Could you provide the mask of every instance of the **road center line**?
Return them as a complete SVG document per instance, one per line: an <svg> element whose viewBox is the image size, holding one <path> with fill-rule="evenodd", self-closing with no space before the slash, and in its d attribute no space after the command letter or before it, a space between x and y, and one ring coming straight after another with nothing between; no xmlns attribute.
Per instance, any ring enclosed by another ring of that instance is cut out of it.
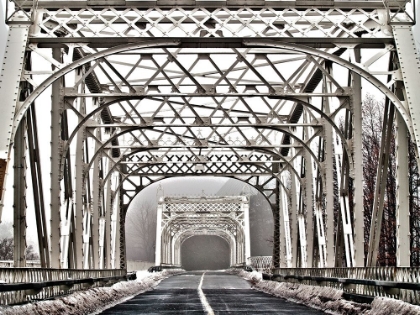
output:
<svg viewBox="0 0 420 315"><path fill-rule="evenodd" d="M205 273L205 271L202 275L199 286L198 287L198 291L200 298L200 300L202 304L204 309L207 313L207 315L214 315L214 311L213 310L209 304L203 291L202 290L202 285Z"/></svg>

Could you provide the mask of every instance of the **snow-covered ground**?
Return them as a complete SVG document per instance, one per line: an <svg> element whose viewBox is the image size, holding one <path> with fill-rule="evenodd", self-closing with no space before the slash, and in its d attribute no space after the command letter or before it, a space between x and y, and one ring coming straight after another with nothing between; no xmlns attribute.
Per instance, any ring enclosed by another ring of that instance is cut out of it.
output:
<svg viewBox="0 0 420 315"><path fill-rule="evenodd" d="M76 292L69 295L52 300L36 302L34 303L16 306L0 306L0 315L17 315L60 314L97 314L106 309L131 298L136 295L144 292L153 288L162 280L173 274L183 272L180 270L165 270L161 272L149 273L146 271L137 271L137 280L120 282L115 284L110 287L105 287L95 288L83 291Z"/></svg>
<svg viewBox="0 0 420 315"><path fill-rule="evenodd" d="M330 314L363 315L420 315L420 307L394 299L380 297L376 297L371 304L365 304L353 302L342 299L343 290L326 287L309 286L304 284L270 281L262 280L262 274L257 272L246 272L242 270L239 273L240 276L252 282L254 288L263 292L318 309Z"/></svg>

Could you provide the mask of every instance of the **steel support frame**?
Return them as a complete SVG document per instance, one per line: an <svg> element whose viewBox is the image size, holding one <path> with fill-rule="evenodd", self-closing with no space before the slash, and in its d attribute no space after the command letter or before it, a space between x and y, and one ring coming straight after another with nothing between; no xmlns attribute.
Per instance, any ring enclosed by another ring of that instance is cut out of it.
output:
<svg viewBox="0 0 420 315"><path fill-rule="evenodd" d="M77 132L78 141L76 153L76 166L74 167L76 179L76 185L74 185L74 199L68 198L67 201L70 206L67 210L67 215L70 210L70 218L72 219L63 225L63 218L62 214L64 209L62 209L60 199L57 200L57 196L60 196L60 185L54 185L59 182L63 175L63 171L58 170L56 166L60 163L58 159L53 158L52 169L52 179L51 192L52 190L51 202L52 212L55 213L52 217L51 241L52 251L52 267L66 267L68 258L66 253L63 253L61 263L57 264L57 255L66 247L62 244L67 242L71 243L70 238L71 232L77 241L71 244L70 256L76 260L76 266L86 268L90 266L89 253L91 245L91 241L99 246L99 241L100 235L99 228L97 225L93 231L88 230L92 227L89 208L91 206L90 201L86 200L87 196L86 190L89 177L89 170L85 166L85 162L94 166L94 173L97 174L98 165L102 154L111 161L110 154L105 151L98 153L100 157L95 156L89 161L90 155L85 155L82 149L86 143L86 139L84 135L84 125ZM332 126L324 121L324 125L323 130L325 139L322 147L324 158L323 156L322 167L318 166L314 173L324 174L323 178L317 176L313 185L313 189L319 189L320 186L322 191L317 196L315 211L319 252L319 266L327 265L331 267L335 264L334 259L334 244L331 244L334 227L334 219L333 206L334 200L328 192L333 191L333 159L334 155L338 157L340 148L348 143L342 143L334 148L335 138ZM294 217L299 213L302 213L305 205L308 208L310 204L309 191L306 191L306 199L303 199L302 191L303 187L301 183L297 183L295 174L291 171L292 186L292 190L289 194L284 187L278 189L284 194L283 199L277 199L276 202L282 203L283 213L283 219L274 217L276 222L283 222L283 227L280 223L280 233L286 236L287 226L292 227L292 235L289 240L291 243L290 252L295 254L290 256L292 266L297 266L297 261L298 257L297 252L299 243L302 249L306 245L304 241L306 235L310 235L309 229L310 219L305 225L303 216L303 224L300 228L299 239L295 231L298 231L297 224L298 219ZM419 73L408 66L407 60L414 62L417 60L414 49L409 43L407 46L406 42L412 43L411 30L410 26L400 25L393 25L394 38L397 45L397 50L399 55L406 95L407 111L402 107L397 107L405 124L411 119L414 125L420 114L418 113L413 100L420 99L420 97L415 97L419 93L416 88L412 87L413 82L418 82ZM340 167L344 162L353 163L354 168L350 167L353 165L347 165L350 169L354 169L355 191L355 209L353 226L354 232L354 241L357 248L362 244L363 234L363 223L361 219L364 213L357 209L362 209L357 203L357 198L361 198L362 194L360 186L362 182L361 168L361 155L356 153L357 149L353 151L353 162L342 158L341 162L337 158L336 165L337 174L342 174L348 177L348 173L342 172L345 166ZM60 147L63 143L55 137L61 132L60 128L61 118L63 93L63 84L58 81L54 81L53 86L53 119L52 128L59 132L52 133L53 137L52 143L52 158L57 151L64 155ZM354 133L353 148L357 148L361 143L360 139L361 121L361 117L359 105L361 103L360 90L360 74L356 71L352 73L353 83L353 88L357 90L353 100L353 122ZM108 189L107 200L111 199L111 202L106 202L109 208L104 212L111 214L110 208L116 204L121 205L121 211L119 212L120 220L118 221L120 233L115 234L120 238L120 242L116 242L122 244L124 240L123 229L124 231L124 220L126 208L126 204L122 201L123 195L123 190L114 191L114 197L112 197L112 192ZM324 98L325 106L329 106L329 96L335 96L332 86L333 86L332 77L328 77L328 71L325 71L325 76L327 83L325 83L325 89L322 96ZM43 20L42 15L37 15L39 20L37 25L45 31L49 36L59 40L54 32L58 30L58 26L50 27L48 21ZM65 67L65 63L61 59L61 50L54 47L54 55L50 62L58 69ZM244 57L241 53L237 53L237 58L245 63L250 70L258 76L258 70L254 63L256 61L244 59ZM101 189L98 181L94 183L92 192L95 196L93 202L95 209L99 208L99 198L98 193ZM326 254L325 251L325 235L323 231L324 227L323 220L323 210L324 198L321 194L326 194L326 226L325 224L327 239L330 240L326 247ZM20 115L25 111L26 104L20 112L19 110L15 123L15 133L18 137L21 143L25 135L18 134L20 131L16 125L21 121ZM206 92L213 98L220 97L220 95L212 94L211 88L198 83L197 87L200 93ZM126 84L131 89L135 90L128 81L119 74L120 83L113 79L110 85L119 86ZM181 81L188 78L194 81L194 76L189 69L185 69L184 73L180 75ZM355 255L355 261L350 264L358 266L362 263L362 254L356 250ZM195 131L193 134L192 140L200 143L201 146L205 146L207 139L201 139ZM184 97L185 107L193 112L193 108L190 97ZM409 124L407 130L414 135L418 146L418 139L420 138L417 134L417 130L412 128L413 126ZM13 38L23 38L25 26L17 24L19 28L20 35L13 34ZM271 83L264 80L260 74L259 79L269 90L271 94L273 92ZM74 97L79 96L78 101L82 105L84 99L83 92L78 95L74 95L66 94L67 97ZM346 218L346 225L343 229L349 231L348 213L342 213L342 219ZM31 45L30 49L41 55L41 46ZM218 83L226 81L226 85L230 85L227 73L219 79ZM47 13L47 9L45 16L52 20L59 19L59 15ZM66 235L61 228L67 224L68 241L63 241L63 237ZM124 246L120 245L121 262L124 262L125 253ZM295 88L290 80L284 80L283 84L291 89ZM355 59L356 63L360 63L360 56L359 51L355 48ZM267 137L267 133L258 130L256 135L261 138ZM208 34L217 35L213 29L203 26ZM212 125L203 120L197 121L197 125L204 126ZM294 164L294 171L299 172L299 166L296 159L291 163ZM161 65L159 69L162 76L167 75L165 67ZM57 248L58 235L61 235L62 241L61 249ZM193 157L202 163L202 156L194 153ZM343 199L345 203L342 208L349 209L349 200ZM292 220L292 226L289 226L288 219L289 213L284 213L287 208L286 212L290 212ZM81 115L78 119L84 119L85 115L84 111L76 109ZM242 99L244 95L240 93L234 93L231 95ZM72 205L69 204L73 201L76 206L75 212L71 214ZM92 53L98 52L94 48L86 47L86 50ZM257 114L253 112L253 119L255 118L257 123L261 123ZM95 224L100 214L97 210L94 214ZM247 145L252 146L250 144L252 139L244 137L244 142L248 141ZM76 34L64 23L65 27L69 33ZM75 16L77 24L82 24L77 14ZM400 212L405 218L407 215L407 209ZM185 136L185 134L177 134L175 133L171 135L176 137ZM300 254L300 259L304 261L305 251ZM273 31L277 29L271 22L269 26ZM12 74L18 68L11 70L6 70L8 74ZM276 107L270 108L270 113L275 113ZM293 198L290 206L287 200L290 196ZM237 87L236 83L230 86L234 91ZM307 179L306 184L307 190L311 189ZM99 140L95 144L102 143L100 137L94 137ZM120 202L115 202L115 197L119 192L120 194L117 198ZM175 57L172 53L167 55L170 59ZM409 110L412 118L408 118L406 114ZM325 113L332 113L330 109L326 108ZM248 86L247 88L256 90L255 86ZM75 50L70 45L68 47L71 52ZM179 63L175 58L169 62ZM166 131L170 130L170 126L164 126ZM303 200L306 200L306 205L299 203ZM299 15L299 11L293 11L293 14ZM25 80L32 82L26 75ZM251 14L247 8L243 11ZM99 258L95 256L95 265ZM265 56L256 56L255 59L261 58ZM134 106L130 113L135 113ZM245 28L253 29L247 24ZM30 96L27 101L32 104ZM313 156L306 158L309 162ZM20 71L17 76L20 82ZM236 20L239 16L231 16ZM380 193L378 193L376 199L380 198ZM315 23L317 27L321 29L319 24ZM81 255L84 255L84 259L81 261ZM75 83L74 87L78 88L82 85L77 86ZM229 127L235 128L234 123ZM295 153L300 150L292 149ZM404 156L403 148L400 153ZM175 95L176 93L176 85L174 85ZM136 119L139 118L143 119L140 114ZM64 185L71 185L71 183L64 183ZM303 97L308 96L302 93L301 94ZM216 100L215 102L219 107L220 105ZM400 175L404 174L404 170L402 170ZM139 31L136 26L134 31ZM401 120L398 125L403 125ZM349 240L349 245L354 242ZM297 31L305 33L301 29ZM346 149L345 154L350 153ZM305 159L305 166L307 169L307 164ZM305 174L311 173L305 170ZM353 256L350 252L347 256ZM18 193L22 196L24 192ZM229 111L225 110L224 115ZM71 178L66 180L74 181ZM247 101L243 103L247 106ZM382 166L387 163L382 162ZM309 180L310 184L312 184L312 180ZM163 93L162 98L166 97ZM211 133L216 134L215 130ZM122 21L123 24L128 21ZM101 64L96 66L100 68ZM94 98L99 95L93 95ZM60 215L57 216L57 210ZM308 254L311 254L308 248ZM352 34L353 30L348 33ZM20 54L16 54L17 58ZM312 64L316 65L316 61ZM306 153L310 152L306 149ZM322 70L322 67L317 68ZM71 162L68 159L67 163ZM398 163L403 163L402 160ZM16 31L11 33L18 33ZM97 179L95 176L93 180ZM326 256L326 263L324 257ZM114 216L116 211L113 212ZM66 158L62 157L62 160ZM73 167L68 165L72 169ZM366 29L364 30L370 32ZM111 241L112 244L112 236Z"/></svg>
<svg viewBox="0 0 420 315"><path fill-rule="evenodd" d="M2 212L6 186L6 181L9 161L11 154L11 147L14 141L11 131L13 126L13 122L16 108L20 101L18 97L21 80L25 62L25 53L29 30L29 26L24 17L13 17L14 24L10 26L7 37L6 48L3 59L8 61L3 63L2 66L0 90L0 97L2 101L1 109L2 113L0 116L0 202L0 222Z"/></svg>
<svg viewBox="0 0 420 315"><path fill-rule="evenodd" d="M377 173L375 185L375 191L374 202L372 210L371 224L370 229L369 238L368 253L366 265L369 266L376 266L379 250L379 245L381 232L385 198L385 190L387 181L391 139L392 135L392 130L395 113L395 109L393 105L386 101L384 115L381 140Z"/></svg>
<svg viewBox="0 0 420 315"><path fill-rule="evenodd" d="M350 139L352 143L352 156L354 163L354 167L349 166L352 171L350 175L353 180L353 200L349 201L353 203L353 227L354 247L355 267L363 267L365 262L364 251L364 215L363 192L363 157L361 149L363 145L362 140L362 123L363 119L362 112L362 87L360 74L351 73L352 88L351 109L353 114L352 125L352 138ZM353 48L354 60L357 63L361 63L361 53L359 48Z"/></svg>
<svg viewBox="0 0 420 315"><path fill-rule="evenodd" d="M396 113L396 185L397 189L396 194L396 203L397 207L396 212L396 260L397 267L410 267L410 255L411 251L410 244L410 219L409 196L409 173L407 160L409 157L408 153L409 139L409 135L405 124L399 113Z"/></svg>
<svg viewBox="0 0 420 315"><path fill-rule="evenodd" d="M26 139L26 117L20 125L15 139L13 151L14 153L14 215L13 226L14 234L14 255L13 253L15 267L26 267L26 229L27 225L26 220L26 210L27 206L26 202L26 189L27 185L26 181L27 165L26 161L27 157L26 154L27 150Z"/></svg>

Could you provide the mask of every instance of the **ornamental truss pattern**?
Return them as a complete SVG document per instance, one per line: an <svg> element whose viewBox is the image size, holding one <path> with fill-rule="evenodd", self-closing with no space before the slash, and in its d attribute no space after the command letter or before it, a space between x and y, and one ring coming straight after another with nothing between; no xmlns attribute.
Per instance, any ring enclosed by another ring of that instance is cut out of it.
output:
<svg viewBox="0 0 420 315"><path fill-rule="evenodd" d="M375 265L382 217L390 129L397 127L398 169L397 257L399 266L405 266L409 257L409 237L401 233L409 225L407 170L407 135L419 146L420 133L416 126L420 108L414 104L420 99L418 62L411 28L415 21L411 11L413 5L406 1L273 1L253 0L216 2L183 0L174 5L168 1L74 1L26 1L10 0L7 12L9 31L0 87L1 108L0 125L0 198L4 199L5 174L12 169L10 158L14 159L15 237L15 265L25 266L26 188L32 186L42 265L59 268L125 268L125 214L132 199L145 187L169 177L192 175L226 176L251 184L266 197L271 206L275 223L274 234L273 267L361 266L365 264L364 245L363 195L361 87L363 81L385 97L385 119L381 160L379 166L373 218L369 234L370 245L366 265ZM38 126L48 121L51 129L50 183L44 183L41 174L43 163L39 145ZM50 187L50 226L48 230L44 191ZM51 118L36 117L37 106L51 107Z"/></svg>
<svg viewBox="0 0 420 315"><path fill-rule="evenodd" d="M215 197L204 196L200 197L161 197L158 203L157 212L156 253L155 265L159 265L163 264L170 265L182 265L181 256L181 246L185 240L196 235L214 235L222 238L226 240L230 247L230 265L245 264L250 256L249 206L249 197L245 196L237 196Z"/></svg>

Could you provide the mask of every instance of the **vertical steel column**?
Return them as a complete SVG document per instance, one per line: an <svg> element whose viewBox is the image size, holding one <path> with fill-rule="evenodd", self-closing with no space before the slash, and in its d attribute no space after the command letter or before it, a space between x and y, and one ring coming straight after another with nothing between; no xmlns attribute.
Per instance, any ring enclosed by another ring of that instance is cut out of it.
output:
<svg viewBox="0 0 420 315"><path fill-rule="evenodd" d="M392 29L395 41L402 77L404 84L404 95L410 114L410 119L414 128L414 141L416 144L416 150L417 164L420 165L420 130L418 126L420 122L420 108L418 105L420 98L420 91L418 84L420 81L420 72L419 57L417 53L416 47L411 25L393 25ZM399 205L397 211L397 266L410 266L410 257L407 257L410 251L407 247L411 246L407 242L408 237L405 233L409 233L408 225L409 219L407 211L408 204L406 198L408 194L408 189L404 175L407 174L404 168L407 167L405 159L406 149L403 144L405 131L403 127L403 118L407 119L407 117L402 117L398 113L397 118L397 125L398 129L397 136L398 147L397 154L397 161L398 165L397 172L397 205Z"/></svg>
<svg viewBox="0 0 420 315"><path fill-rule="evenodd" d="M291 177L291 203L289 211L289 216L290 214L289 220L291 243L291 260L292 268L298 267L297 263L298 261L299 250L298 245L299 233L298 210L299 209L298 188L299 183L294 172L290 171Z"/></svg>
<svg viewBox="0 0 420 315"><path fill-rule="evenodd" d="M37 227L37 231L39 250L41 265L42 268L47 268L50 266L49 245L47 230L43 187L42 178L42 169L39 151L37 120L34 103L28 110L27 118L28 126L28 145L29 149L31 173L35 212Z"/></svg>
<svg viewBox="0 0 420 315"><path fill-rule="evenodd" d="M392 25L392 29L395 41L395 44L397 51L405 89L405 98L411 115L410 119L414 128L414 140L416 144L417 152L417 162L420 166L420 157L419 153L420 143L420 128L414 126L420 125L420 106L418 106L418 102L420 99L420 91L418 84L420 81L420 67L418 55L416 49L415 39L414 39L411 25Z"/></svg>
<svg viewBox="0 0 420 315"><path fill-rule="evenodd" d="M27 167L26 162L26 118L23 118L17 130L14 141L14 221L13 225L14 229L14 267L26 267L26 191L26 171Z"/></svg>
<svg viewBox="0 0 420 315"><path fill-rule="evenodd" d="M101 199L100 178L101 156L99 155L95 160L93 164L92 177L92 190L91 201L90 201L92 209L92 224L91 228L92 242L92 253L94 269L103 267L103 255L101 255L100 250L104 247L101 246L100 233L101 222L102 218ZM96 138L101 139L101 132L97 128L96 133ZM99 143L95 141L95 153L100 147Z"/></svg>
<svg viewBox="0 0 420 315"><path fill-rule="evenodd" d="M273 237L273 258L272 256L273 267L278 268L280 267L281 260L282 255L281 232L281 227L282 225L280 217L281 208L280 203L281 205L280 194L280 181L279 177L276 181L276 196L275 205L271 204L273 217L274 226Z"/></svg>
<svg viewBox="0 0 420 315"><path fill-rule="evenodd" d="M162 260L161 256L162 248L162 221L163 203L163 199L162 199L158 201L157 212L157 217L156 236L155 257L155 265L158 266L161 264Z"/></svg>
<svg viewBox="0 0 420 315"><path fill-rule="evenodd" d="M386 100L384 115L381 143L375 189L375 194L371 220L371 224L369 238L369 242L367 262L367 266L376 266L379 249L379 245L382 223L384 199L388 173L389 153L392 134L392 128L395 111L395 106Z"/></svg>
<svg viewBox="0 0 420 315"><path fill-rule="evenodd" d="M364 216L363 193L363 169L362 138L362 124L363 120L362 115L362 99L361 95L362 91L361 79L360 75L351 72L352 80L352 110L353 114L352 151L354 164L352 177L354 190L353 195L353 222L354 244L355 267L364 267ZM360 63L361 61L361 55L359 47L354 49L355 62Z"/></svg>
<svg viewBox="0 0 420 315"><path fill-rule="evenodd" d="M116 242L118 250L118 255L116 255L116 259L118 259L118 264L115 265L121 269L126 269L126 255L125 232L125 223L127 207L124 203L124 192L122 187L119 192L119 202L117 218L117 224L116 235L117 239Z"/></svg>
<svg viewBox="0 0 420 315"><path fill-rule="evenodd" d="M344 245L346 264L347 267L354 267L355 263L354 258L354 244L349 206L348 193L348 187L346 187L346 172L344 162L343 151L341 141L337 139L335 131L333 130L334 151L336 168L336 174L339 197L341 227L337 229L341 232L337 232L336 251L336 264L341 264L342 251L338 250L340 241L344 239ZM340 224L339 220L337 224Z"/></svg>
<svg viewBox="0 0 420 315"><path fill-rule="evenodd" d="M326 220L325 224L326 228L325 230L326 238L326 267L334 267L335 263L334 224L334 185L333 148L332 127L328 123L324 123L324 155L325 159L323 164L325 177L325 188L324 192L326 196Z"/></svg>
<svg viewBox="0 0 420 315"><path fill-rule="evenodd" d="M314 212L313 189L313 173L312 158L311 156L307 151L305 161L305 173L304 184L306 211L306 230L307 252L307 267L309 268L313 267L314 257L314 242L315 238L314 229Z"/></svg>
<svg viewBox="0 0 420 315"><path fill-rule="evenodd" d="M50 246L51 268L60 268L61 266L60 260L61 256L60 235L61 237L61 217L60 213L61 205L61 200L60 195L61 191L60 186L60 158L63 153L62 150L63 142L61 137L62 133L61 116L63 112L64 105L63 92L63 79L57 79L52 85L51 108L51 149L50 162L51 160L50 183ZM53 48L52 53L54 59L60 62L62 61L62 53L60 48Z"/></svg>
<svg viewBox="0 0 420 315"><path fill-rule="evenodd" d="M313 265L315 260L314 257L314 243L315 239L314 228L314 190L313 179L314 175L313 166L313 159L310 153L306 149L304 157L304 177L303 181L306 210L306 230L307 252L307 268L315 267ZM308 128L305 128L304 133L305 139L310 139L312 135ZM309 123L310 119L309 114L305 112L304 117L304 122Z"/></svg>
<svg viewBox="0 0 420 315"><path fill-rule="evenodd" d="M111 203L112 210L111 217L111 229L110 233L111 241L111 250L110 255L111 259L110 261L111 265L111 269L119 268L120 261L119 236L119 192L120 191L116 190L112 198ZM118 186L118 184L115 185Z"/></svg>
<svg viewBox="0 0 420 315"><path fill-rule="evenodd" d="M235 265L236 263L236 243L232 238L231 240L231 265Z"/></svg>
<svg viewBox="0 0 420 315"><path fill-rule="evenodd" d="M171 251L170 260L170 264L173 265L175 264L175 253L176 249L175 244L175 240L173 236L171 238Z"/></svg>
<svg viewBox="0 0 420 315"><path fill-rule="evenodd" d="M242 210L244 213L244 225L243 223L244 234L245 252L244 250L245 259L245 263L249 257L251 257L250 236L250 231L249 210L249 206L248 197L244 196L242 198L241 206ZM277 206L277 201L276 204Z"/></svg>
<svg viewBox="0 0 420 315"><path fill-rule="evenodd" d="M85 167L84 157L85 127L81 127L77 132L76 141L75 162L74 167L75 171L74 184L73 190L75 207L74 211L75 227L76 243L74 244L76 268L80 269L84 268L85 262L83 257L88 254L84 245L86 243L85 228L85 219L84 199L85 181L84 182L85 174L84 165ZM85 108L84 99L78 99L79 104L78 109L80 113L85 114Z"/></svg>
<svg viewBox="0 0 420 315"><path fill-rule="evenodd" d="M298 241L298 248L296 252L299 256L296 267L300 267L305 268L307 267L307 255L308 257L307 246L305 216L304 209L305 211L304 198L304 187L302 187L300 180L302 180L302 176L304 176L304 156L300 156L294 159L293 163L295 170L300 174L300 178L296 174L292 177L295 178L296 195L297 203L297 217ZM292 149L294 154L298 154L296 149Z"/></svg>
<svg viewBox="0 0 420 315"><path fill-rule="evenodd" d="M325 175L324 170L318 164L316 170L316 176L313 177L313 182L315 199L315 203L314 212L316 221L317 243L318 256L317 267L323 268L326 266L327 258L327 253L325 231L325 226L323 217L324 191L325 179ZM318 144L318 159L319 163L324 163L324 150L323 148L325 143L323 138L320 137Z"/></svg>
<svg viewBox="0 0 420 315"><path fill-rule="evenodd" d="M105 213L105 227L104 234L105 232L104 243L104 258L105 256L104 267L107 269L111 268L111 261L112 259L111 254L113 251L111 243L112 223L112 181L113 175L110 175L106 183L103 183L104 187L104 191ZM107 175L111 171L114 163L107 159Z"/></svg>
<svg viewBox="0 0 420 315"><path fill-rule="evenodd" d="M280 247L280 255L281 260L280 261L281 267L285 267L289 268L292 267L292 248L290 230L289 214L288 197L283 185L280 189L280 202L281 214L284 218L282 220L280 216L280 244L283 239L285 245ZM282 182L285 183L286 179L284 174L282 174Z"/></svg>
<svg viewBox="0 0 420 315"><path fill-rule="evenodd" d="M409 171L407 162L409 157L408 150L409 136L405 121L397 111L396 116L396 186L396 203L397 207L396 212L396 253L397 267L410 267L410 254L411 250L410 241L410 220L409 197L409 184L408 179Z"/></svg>
<svg viewBox="0 0 420 315"><path fill-rule="evenodd" d="M2 70L0 78L0 100L1 98L0 109L1 114L0 117L0 223L2 214L3 200L5 193L6 178L11 148L11 142L14 140L10 138L15 112L18 101L18 94L24 61L26 46L30 24L26 20L25 16L20 17L14 16L13 23L9 25L9 30L7 38L6 47L4 54L4 61L2 64Z"/></svg>

